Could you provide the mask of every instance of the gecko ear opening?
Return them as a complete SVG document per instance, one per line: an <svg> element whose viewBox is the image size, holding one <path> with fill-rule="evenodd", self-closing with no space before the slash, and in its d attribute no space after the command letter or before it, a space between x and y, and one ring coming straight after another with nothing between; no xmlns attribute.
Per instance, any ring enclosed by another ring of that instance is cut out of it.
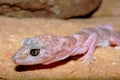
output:
<svg viewBox="0 0 120 80"><path fill-rule="evenodd" d="M25 38L22 42L22 44L23 46L31 43L31 39L29 38Z"/></svg>

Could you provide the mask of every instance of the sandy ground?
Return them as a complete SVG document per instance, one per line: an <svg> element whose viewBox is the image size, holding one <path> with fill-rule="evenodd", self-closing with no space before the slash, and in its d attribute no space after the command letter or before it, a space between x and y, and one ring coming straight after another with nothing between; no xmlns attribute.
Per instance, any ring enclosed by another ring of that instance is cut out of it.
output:
<svg viewBox="0 0 120 80"><path fill-rule="evenodd" d="M113 25L115 29L120 31L120 17L107 17L101 18L81 19L64 20L52 19L42 19L44 18L38 19L32 18L22 19L10 18L4 17L0 17L0 80L74 80L101 80L119 80L120 78L120 49L116 49L113 47L97 48L94 54L97 59L96 61L92 61L91 65L89 65L86 63L82 63L78 60L74 60L74 58L69 58L62 61L58 62L48 65L44 65L38 64L40 65L24 66L19 66L13 63L12 58L16 51L21 45L23 39L28 37L32 37L39 34L53 34L63 36L72 34L86 27L94 27L101 23Z"/></svg>

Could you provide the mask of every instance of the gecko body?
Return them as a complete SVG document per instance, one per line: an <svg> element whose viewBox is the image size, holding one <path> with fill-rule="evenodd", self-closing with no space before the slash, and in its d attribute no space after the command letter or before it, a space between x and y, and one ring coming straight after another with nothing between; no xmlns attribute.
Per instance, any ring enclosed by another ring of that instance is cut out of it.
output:
<svg viewBox="0 0 120 80"><path fill-rule="evenodd" d="M108 25L99 25L98 27L92 28L87 28L80 31L76 33L69 36L58 36L51 34L44 34L35 36L32 38L28 38L23 41L23 46L19 49L17 51L13 57L13 61L17 64L22 65L28 65L41 64L45 65L53 63L64 59L68 57L77 55L82 54L86 54L81 58L80 59L84 61L89 60L91 60L94 56L94 54L93 54L97 46L98 47L105 47L111 45L115 45L120 46L120 32L115 31L112 26Z"/></svg>

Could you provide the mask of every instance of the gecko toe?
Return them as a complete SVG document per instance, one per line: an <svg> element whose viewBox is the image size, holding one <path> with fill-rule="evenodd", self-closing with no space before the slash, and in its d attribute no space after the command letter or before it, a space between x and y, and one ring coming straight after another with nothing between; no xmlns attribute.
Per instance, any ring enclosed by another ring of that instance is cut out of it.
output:
<svg viewBox="0 0 120 80"><path fill-rule="evenodd" d="M80 63L87 63L85 62L91 63L91 61L96 61L96 57L92 56L93 57L84 56L78 60L82 62Z"/></svg>

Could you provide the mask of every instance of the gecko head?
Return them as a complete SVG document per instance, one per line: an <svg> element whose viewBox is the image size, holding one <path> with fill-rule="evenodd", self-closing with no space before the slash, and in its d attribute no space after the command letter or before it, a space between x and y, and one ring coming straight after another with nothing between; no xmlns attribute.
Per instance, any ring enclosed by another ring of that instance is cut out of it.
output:
<svg viewBox="0 0 120 80"><path fill-rule="evenodd" d="M43 64L51 59L52 59L55 54L53 53L57 53L57 48L55 44L53 42L51 37L49 36L45 36L45 34L43 38L43 36L39 36L31 38L26 38L28 39L23 40L23 46L19 49L17 51L13 57L13 60L16 64L21 65L30 65L39 64Z"/></svg>

